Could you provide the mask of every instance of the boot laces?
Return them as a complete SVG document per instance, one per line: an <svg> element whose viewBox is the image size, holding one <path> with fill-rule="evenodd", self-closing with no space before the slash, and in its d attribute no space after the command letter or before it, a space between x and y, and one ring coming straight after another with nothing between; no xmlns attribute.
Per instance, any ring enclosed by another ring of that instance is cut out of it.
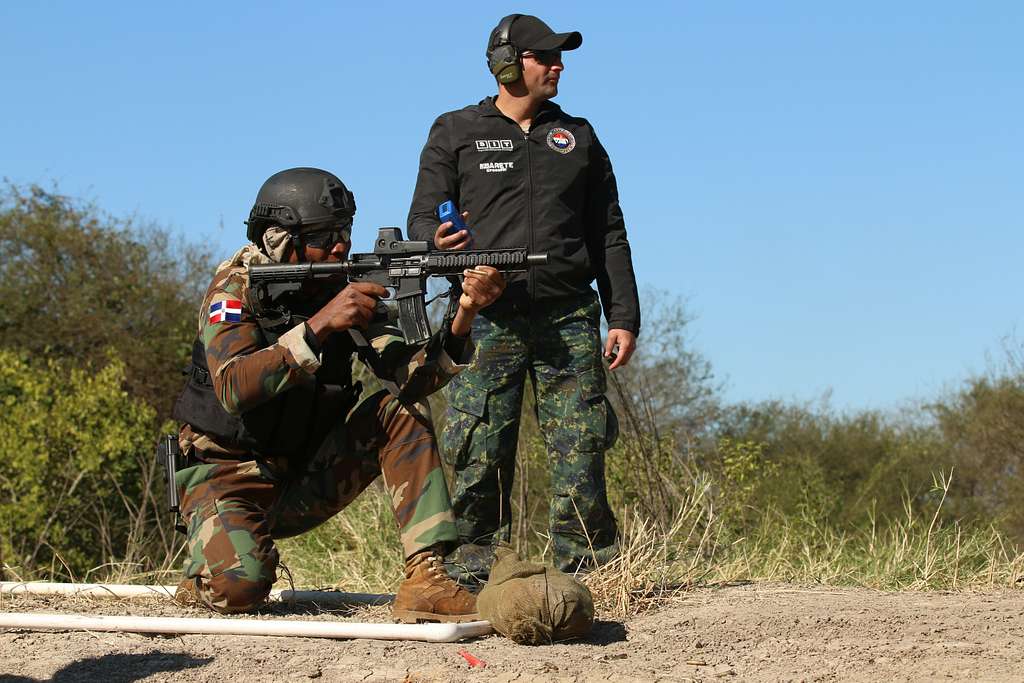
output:
<svg viewBox="0 0 1024 683"><path fill-rule="evenodd" d="M432 553L424 561L427 565L427 571L435 582L439 583L445 586L453 586L458 590L462 590L462 587L453 579L449 575L444 566L443 558L440 555Z"/></svg>
<svg viewBox="0 0 1024 683"><path fill-rule="evenodd" d="M430 554L426 560L428 567L428 571L432 574L448 578L447 573L444 568L443 560L438 554Z"/></svg>

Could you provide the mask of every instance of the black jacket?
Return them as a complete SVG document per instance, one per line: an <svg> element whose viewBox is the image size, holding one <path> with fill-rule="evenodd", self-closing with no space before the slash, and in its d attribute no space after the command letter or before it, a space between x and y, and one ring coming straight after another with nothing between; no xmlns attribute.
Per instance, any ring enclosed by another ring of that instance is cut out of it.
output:
<svg viewBox="0 0 1024 683"><path fill-rule="evenodd" d="M586 293L595 278L609 327L639 332L640 314L636 283L615 179L607 153L587 120L567 115L555 103L546 102L536 116L528 134L496 108L492 97L476 105L442 115L434 122L421 155L418 177L408 221L408 233L412 239L432 241L439 223L435 207L451 198L461 211L470 211L468 223L474 239L473 248L528 247L531 252L548 252L548 265L510 280L505 297L528 295L534 301Z"/></svg>

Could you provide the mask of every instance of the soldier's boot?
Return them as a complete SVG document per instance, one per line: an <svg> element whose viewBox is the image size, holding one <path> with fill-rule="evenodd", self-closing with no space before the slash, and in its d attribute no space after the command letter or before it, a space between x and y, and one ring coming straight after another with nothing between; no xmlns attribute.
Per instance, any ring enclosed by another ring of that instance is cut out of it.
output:
<svg viewBox="0 0 1024 683"><path fill-rule="evenodd" d="M478 620L479 616L476 606L476 597L453 580L446 573L441 556L431 547L409 558L405 566L405 578L399 587L391 613L396 620L406 623L416 623L420 621L432 621L456 623Z"/></svg>
<svg viewBox="0 0 1024 683"><path fill-rule="evenodd" d="M192 607L203 606L199 598L197 583L197 578L185 578L179 583L174 596L174 601L180 605L186 607Z"/></svg>

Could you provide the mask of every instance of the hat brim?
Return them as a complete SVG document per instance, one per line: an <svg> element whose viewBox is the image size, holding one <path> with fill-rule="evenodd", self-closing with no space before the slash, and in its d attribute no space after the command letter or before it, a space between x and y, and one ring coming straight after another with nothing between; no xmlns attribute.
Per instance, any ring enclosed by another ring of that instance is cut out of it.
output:
<svg viewBox="0 0 1024 683"><path fill-rule="evenodd" d="M565 33L553 33L528 45L522 45L519 49L526 50L560 50L565 51L577 49L582 45L582 35L578 32L574 31Z"/></svg>

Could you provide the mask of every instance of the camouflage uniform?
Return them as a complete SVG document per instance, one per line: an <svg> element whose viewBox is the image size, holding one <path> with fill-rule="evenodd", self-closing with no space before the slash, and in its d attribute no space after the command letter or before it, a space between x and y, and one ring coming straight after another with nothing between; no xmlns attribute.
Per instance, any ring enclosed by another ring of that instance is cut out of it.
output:
<svg viewBox="0 0 1024 683"><path fill-rule="evenodd" d="M510 539L511 521L510 501L524 383L528 375L534 386L538 423L549 453L549 468L552 496L548 514L555 565L565 572L609 560L616 552L616 522L608 503L604 475L604 451L612 445L618 433L616 418L605 396L606 380L599 347L599 305L595 294L531 304L527 299L502 300L482 311L473 322L473 335L477 347L471 366L453 380L446 390L449 406L442 440L445 453L456 471L455 511L459 537L465 540L454 559L476 573L485 573L492 544Z"/></svg>
<svg viewBox="0 0 1024 683"><path fill-rule="evenodd" d="M196 579L196 592L205 603L221 612L245 611L263 602L275 581L279 558L273 540L306 532L344 508L380 474L390 495L406 559L427 547L453 542L457 536L448 492L424 402L418 402L412 411L384 390L364 399L349 414L350 400L320 401L329 407L328 415L299 415L317 422L308 429L298 428L292 416L275 414L283 396L306 392L318 397L334 396L351 384L351 347L346 335L332 335L319 354L310 347L303 321L270 344L254 312L244 265L262 256L250 245L219 267L200 310L199 333L214 390L228 414L259 418L254 423L276 422L274 443L284 444L283 449L269 446L265 452L255 452L243 442L206 433L186 423L178 440L189 465L177 473L182 512L187 528L186 577ZM388 329L371 330L367 336L379 354L384 368L401 388L412 389L406 402L418 401L442 386L462 368L452 357L464 364L472 352L472 343L455 340L430 362L422 348L408 346ZM226 304L241 305L237 319L216 322L210 311Z"/></svg>

